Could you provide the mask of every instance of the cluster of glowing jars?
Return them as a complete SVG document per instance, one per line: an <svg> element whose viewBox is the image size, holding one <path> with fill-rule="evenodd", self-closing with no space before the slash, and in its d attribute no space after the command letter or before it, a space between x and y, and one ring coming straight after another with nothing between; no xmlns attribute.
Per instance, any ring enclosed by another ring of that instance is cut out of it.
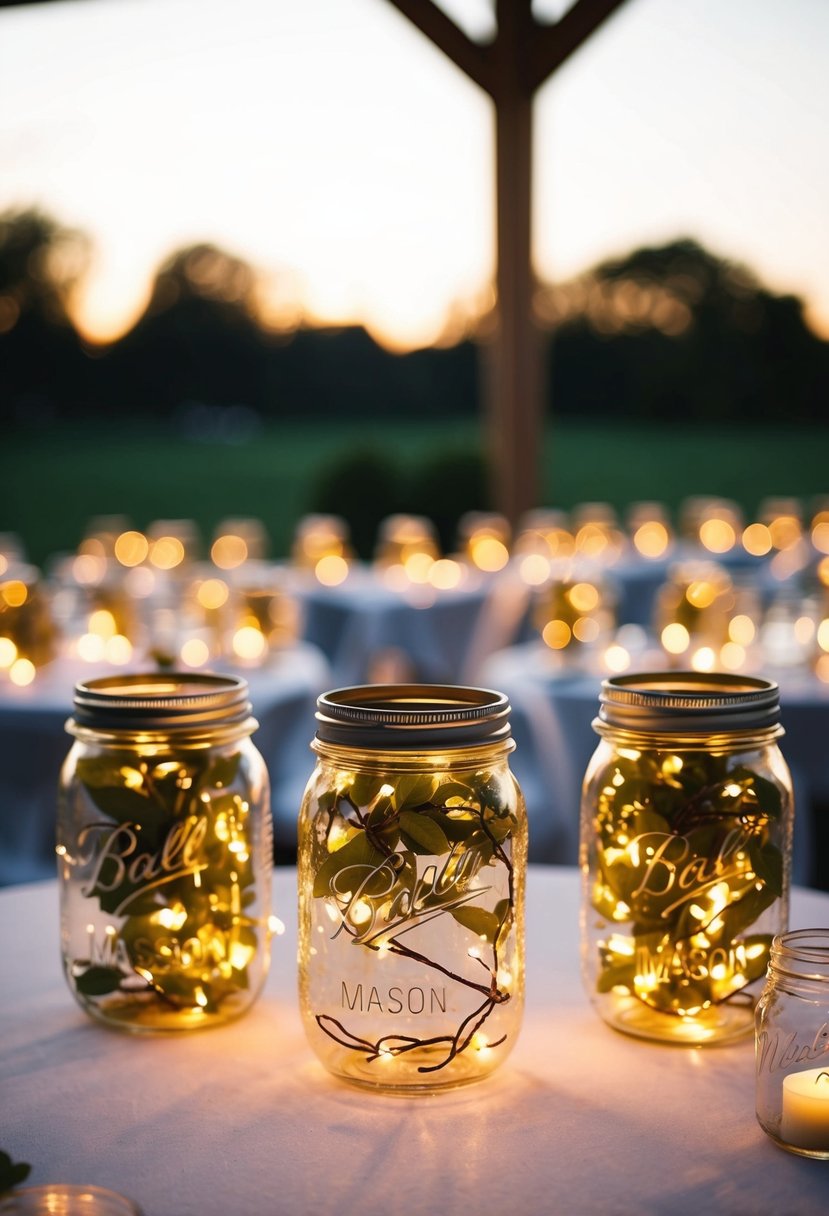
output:
<svg viewBox="0 0 829 1216"><path fill-rule="evenodd" d="M471 512L464 515L459 522L458 529L459 551L472 567L487 573L496 573L506 567L510 559L510 549L511 531L509 523L502 515L477 512Z"/></svg>
<svg viewBox="0 0 829 1216"><path fill-rule="evenodd" d="M691 1044L725 1041L752 1031L758 983L765 976L772 940L787 924L793 811L790 775L779 750L779 693L770 681L727 674L681 673L617 676L602 683L600 713L593 726L602 738L584 776L581 819L581 864L583 879L582 951L585 985L596 1010L611 1026L639 1037Z"/></svg>
<svg viewBox="0 0 829 1216"><path fill-rule="evenodd" d="M615 620L613 599L607 584L596 574L580 576L570 567L563 571L555 574L542 586L536 590L533 605L533 621L542 639L551 652L565 659L577 659L608 641L612 633Z"/></svg>
<svg viewBox="0 0 829 1216"><path fill-rule="evenodd" d="M78 685L69 730L75 740L62 770L57 825L63 967L69 988L81 1006L97 1020L135 1032L183 1030L225 1022L248 1009L263 985L269 961L272 825L267 770L250 737L254 727L245 680L200 674L170 676L157 674L112 676Z"/></svg>
<svg viewBox="0 0 829 1216"><path fill-rule="evenodd" d="M657 592L654 608L655 631L671 666L692 666L700 670L710 670L719 665L723 649L729 644L742 645L754 639L755 626L749 614L736 614L737 600L731 578L724 568L712 562L689 562L675 565L670 571L668 579ZM734 659L741 657L735 650ZM726 651L724 658L728 659L730 652Z"/></svg>
<svg viewBox="0 0 829 1216"><path fill-rule="evenodd" d="M292 562L297 569L312 572L320 583L326 586L337 586L347 578L350 564L354 557L351 547L348 525L342 517L332 515L312 514L302 518L296 528L291 554Z"/></svg>
<svg viewBox="0 0 829 1216"><path fill-rule="evenodd" d="M251 665L264 662L271 651L295 639L298 626L296 605L280 586L276 573L264 560L267 539L261 522L251 519L228 519L219 524L210 547L210 563L199 562L199 535L191 520L157 521L145 533L129 527L119 516L96 520L69 565L68 590L58 592L55 598L58 614L71 638L71 652L87 661L123 666L139 651L163 666L201 667L218 658ZM65 609L60 602L69 593L71 601Z"/></svg>
<svg viewBox="0 0 829 1216"><path fill-rule="evenodd" d="M771 559L773 570L782 578L792 571L809 542L820 552L829 552L829 512L825 504L817 503L808 527L800 503L792 498L767 498L761 501L755 519L746 523L739 505L729 500L710 497L694 497L686 501L681 512L681 530L686 539L718 558L741 551L752 557Z"/></svg>
<svg viewBox="0 0 829 1216"><path fill-rule="evenodd" d="M457 559L441 556L437 532L431 521L421 516L397 514L384 519L380 525L374 557L374 568L388 587L404 592L419 588L431 596L437 591L449 591L459 586L464 580L464 569Z"/></svg>
<svg viewBox="0 0 829 1216"><path fill-rule="evenodd" d="M47 593L37 568L24 562L22 550L15 537L3 533L0 537L0 678L8 678L14 685L25 686L33 681L38 667L47 663L55 656L58 638Z"/></svg>

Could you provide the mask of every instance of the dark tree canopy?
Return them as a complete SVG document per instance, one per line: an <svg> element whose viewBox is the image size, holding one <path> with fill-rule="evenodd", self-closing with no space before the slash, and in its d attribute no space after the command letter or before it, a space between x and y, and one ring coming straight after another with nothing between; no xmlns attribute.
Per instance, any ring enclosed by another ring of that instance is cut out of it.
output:
<svg viewBox="0 0 829 1216"><path fill-rule="evenodd" d="M89 241L37 210L0 215L0 415L14 425L39 425L44 418L123 418L196 419L196 431L213 412L241 411L260 422L297 419L443 418L473 415L481 409L480 353L487 343L482 325L480 340L398 354L385 350L360 325L275 333L261 321L259 272L243 259L211 243L195 243L174 251L157 270L146 309L129 332L105 348L82 343L71 321L72 296L87 266ZM749 269L713 254L691 239L683 239L609 260L571 282L544 288L538 297L551 367L549 410L557 416L670 423L829 423L829 345L810 331L799 299L769 292Z"/></svg>

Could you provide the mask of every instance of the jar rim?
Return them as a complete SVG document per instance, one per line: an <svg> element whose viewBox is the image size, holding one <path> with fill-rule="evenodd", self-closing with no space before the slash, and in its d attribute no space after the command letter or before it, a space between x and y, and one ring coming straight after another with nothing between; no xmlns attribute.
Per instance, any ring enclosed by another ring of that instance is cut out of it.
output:
<svg viewBox="0 0 829 1216"><path fill-rule="evenodd" d="M772 945L772 956L797 962L821 964L829 968L829 928L807 928L785 932L775 936Z"/></svg>
<svg viewBox="0 0 829 1216"><path fill-rule="evenodd" d="M462 747L508 740L511 736L509 720L510 704L506 694L495 690L456 685L411 684L361 685L330 690L318 697L316 717L317 724L316 737L318 741L353 747L427 749L434 747Z"/></svg>
<svg viewBox="0 0 829 1216"><path fill-rule="evenodd" d="M611 727L639 732L668 731L711 732L748 731L777 727L780 719L779 688L775 681L759 677L717 672L678 671L633 673L607 678L601 684L599 721Z"/></svg>
<svg viewBox="0 0 829 1216"><path fill-rule="evenodd" d="M247 682L243 677L204 672L149 672L112 675L79 682L74 691L73 716L66 725L71 732L75 728L106 731L191 731L195 728L223 727L249 722L251 711Z"/></svg>

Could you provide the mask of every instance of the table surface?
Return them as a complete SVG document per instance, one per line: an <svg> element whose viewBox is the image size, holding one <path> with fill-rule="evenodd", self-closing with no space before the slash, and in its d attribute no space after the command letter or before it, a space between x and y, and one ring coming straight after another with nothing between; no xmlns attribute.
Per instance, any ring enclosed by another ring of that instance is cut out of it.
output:
<svg viewBox="0 0 829 1216"><path fill-rule="evenodd" d="M257 1006L235 1024L181 1037L137 1038L96 1025L76 1006L65 985L58 958L57 885L51 882L0 890L0 1148L34 1165L30 1184L61 1181L109 1186L133 1197L148 1216L255 1216L281 1212L307 1216L441 1216L556 1213L609 1216L716 1213L720 1216L822 1216L829 1210L829 1163L798 1158L775 1147L755 1121L753 1043L701 1049L649 1044L612 1031L594 1014L580 985L578 967L578 873L575 868L529 867L527 920L528 982L525 1022L515 1050L502 1069L486 1082L429 1098L390 1098L364 1093L328 1078L305 1042L295 999L296 875L289 867L275 871L274 909L288 927L276 940L271 974ZM797 888L792 899L791 927L829 925L829 895Z"/></svg>

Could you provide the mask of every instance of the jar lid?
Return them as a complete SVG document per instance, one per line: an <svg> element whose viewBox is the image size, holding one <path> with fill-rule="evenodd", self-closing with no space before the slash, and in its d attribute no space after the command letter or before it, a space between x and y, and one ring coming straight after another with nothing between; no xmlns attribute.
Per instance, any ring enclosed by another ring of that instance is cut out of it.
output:
<svg viewBox="0 0 829 1216"><path fill-rule="evenodd" d="M511 735L509 720L510 705L506 695L498 691L468 687L430 684L358 685L329 691L318 698L316 738L322 742L380 749L420 749L465 747L508 740Z"/></svg>
<svg viewBox="0 0 829 1216"><path fill-rule="evenodd" d="M778 685L771 680L729 673L704 673L692 671L630 674L605 679L601 686L598 724L634 731L655 732L687 731L708 733L753 731L776 727L780 718Z"/></svg>
<svg viewBox="0 0 829 1216"><path fill-rule="evenodd" d="M217 675L210 673L155 673L108 676L77 683L74 695L74 715L67 725L100 730L153 731L181 731L204 727L239 724L248 721L251 711L247 681L240 677Z"/></svg>

